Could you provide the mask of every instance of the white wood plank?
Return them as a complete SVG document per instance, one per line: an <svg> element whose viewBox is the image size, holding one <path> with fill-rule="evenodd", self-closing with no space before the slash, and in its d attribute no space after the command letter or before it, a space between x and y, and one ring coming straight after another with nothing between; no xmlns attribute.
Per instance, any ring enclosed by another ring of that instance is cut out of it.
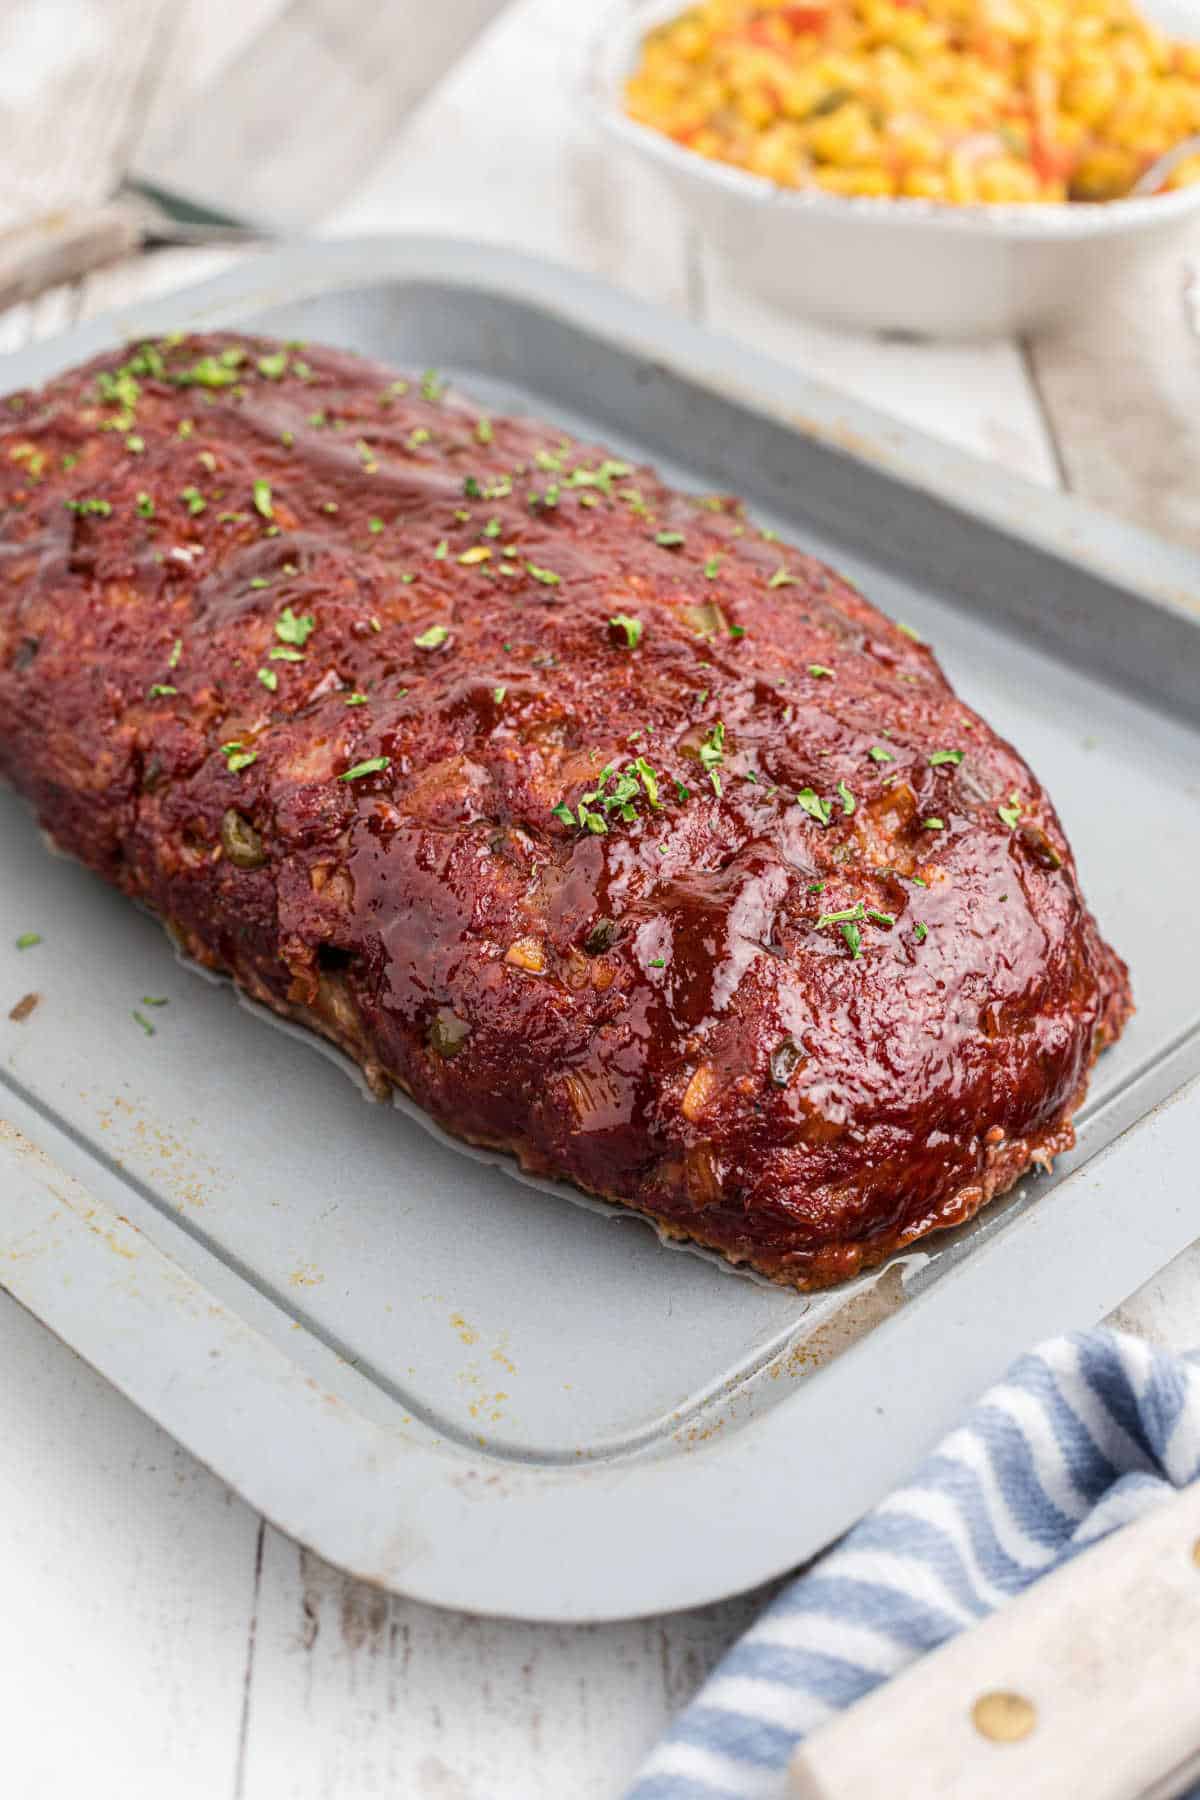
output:
<svg viewBox="0 0 1200 1800"><path fill-rule="evenodd" d="M476 1619L419 1605L354 1584L268 1528L260 1589L242 1800L343 1800L392 1795L418 1800L608 1800L621 1791L646 1751L724 1649L740 1634L763 1602L761 1593L670 1619L583 1628L554 1627Z"/></svg>
<svg viewBox="0 0 1200 1800"><path fill-rule="evenodd" d="M594 139L584 119L577 91L580 52L602 0L521 0L507 9L408 123L371 178L330 223L339 233L407 229L471 237L529 250L584 268L648 297L682 308L687 304L687 275L683 222L676 208L651 186L624 179L607 146Z"/></svg>
<svg viewBox="0 0 1200 1800"><path fill-rule="evenodd" d="M4 1683L2 1791L13 1800L55 1800L86 1792L90 1800L130 1800L169 1795L174 1800L232 1800L244 1688L247 1632L258 1530L257 1516L7 1297L0 1294L0 1442L0 1534L5 1603L0 1610L0 1679Z"/></svg>
<svg viewBox="0 0 1200 1800"><path fill-rule="evenodd" d="M1200 549L1200 253L1200 222L1143 262L1129 262L1111 291L1090 298L1070 324L1030 346L1033 365L1069 486L1093 502Z"/></svg>

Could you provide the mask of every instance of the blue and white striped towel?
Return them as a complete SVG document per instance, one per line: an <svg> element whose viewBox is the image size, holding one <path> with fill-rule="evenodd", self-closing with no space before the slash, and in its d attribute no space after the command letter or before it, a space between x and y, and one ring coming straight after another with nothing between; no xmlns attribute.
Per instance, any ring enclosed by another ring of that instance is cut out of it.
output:
<svg viewBox="0 0 1200 1800"><path fill-rule="evenodd" d="M1136 1517L1200 1475L1200 1352L1181 1359L1124 1334L1098 1329L1052 1340L1020 1359L919 1468L910 1483L889 1496L818 1563L782 1591L724 1659L643 1767L626 1800L778 1800L785 1792L785 1769L793 1747L821 1723L1111 1530Z"/></svg>

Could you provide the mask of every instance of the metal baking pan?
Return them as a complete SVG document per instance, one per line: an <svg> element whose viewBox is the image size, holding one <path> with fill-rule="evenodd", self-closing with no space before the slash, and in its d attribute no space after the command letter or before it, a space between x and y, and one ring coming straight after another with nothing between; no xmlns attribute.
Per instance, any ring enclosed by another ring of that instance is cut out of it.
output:
<svg viewBox="0 0 1200 1800"><path fill-rule="evenodd" d="M835 1293L813 1299L767 1287L661 1245L641 1221L587 1211L508 1177L502 1159L464 1153L401 1112L366 1103L310 1046L248 1017L229 988L182 968L157 925L70 861L48 857L24 808L0 795L0 1283L280 1527L356 1575L436 1603L531 1618L584 1621L692 1606L773 1576L828 1542L888 1488L1013 1354L1046 1332L1096 1321L1194 1237L1200 1053L1200 967L1194 921L1200 818L1200 572L1191 556L914 433L778 365L575 275L497 250L423 238L284 247L210 284L99 322L3 361L2 388L34 382L127 335L216 323L338 342L407 367L439 366L493 409L531 410L657 463L681 485L739 491L762 522L830 557L885 608L931 638L961 695L1018 744L1055 796L1104 931L1131 961L1139 1013L1097 1070L1075 1153L964 1228ZM41 997L22 1020L4 1017L27 992Z"/></svg>

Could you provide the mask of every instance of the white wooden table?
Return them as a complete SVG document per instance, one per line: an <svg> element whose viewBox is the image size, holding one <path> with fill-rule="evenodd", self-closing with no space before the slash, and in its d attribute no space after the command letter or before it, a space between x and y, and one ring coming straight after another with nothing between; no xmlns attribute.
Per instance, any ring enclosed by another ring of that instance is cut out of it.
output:
<svg viewBox="0 0 1200 1800"><path fill-rule="evenodd" d="M579 1630L482 1621L383 1596L342 1577L280 1536L15 1306L0 1298L0 1684L5 1800L299 1800L613 1800L646 1748L762 1601L758 1595L668 1618ZM1054 341L961 348L860 340L773 314L738 293L661 190L629 178L585 131L572 93L573 61L597 11L593 0L515 0L406 121L369 184L328 225L338 231L418 228L498 240L577 264L762 348L1045 484L1062 483L1165 532L1200 545L1200 346L1192 316L1200 242L1170 255ZM0 12L0 145L6 176L0 219L44 199L100 195L111 185L148 119L179 105L281 0L244 0L234 21L199 0L33 0ZM174 251L109 272L0 318L0 351L128 299L200 278L228 256ZM1168 1345L1200 1344L1200 1258L1194 1248L1120 1308L1118 1323ZM422 0L403 0L413 14L414 56L444 57L450 37ZM475 27L500 0L460 0Z"/></svg>

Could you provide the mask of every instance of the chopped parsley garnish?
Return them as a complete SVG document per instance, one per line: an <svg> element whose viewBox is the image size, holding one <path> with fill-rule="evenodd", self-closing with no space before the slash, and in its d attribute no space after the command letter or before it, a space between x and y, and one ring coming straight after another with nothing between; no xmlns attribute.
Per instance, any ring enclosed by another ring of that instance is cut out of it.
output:
<svg viewBox="0 0 1200 1800"><path fill-rule="evenodd" d="M665 968L665 959L661 957L650 959L649 966L653 968ZM660 846L660 850L664 847Z"/></svg>
<svg viewBox="0 0 1200 1800"><path fill-rule="evenodd" d="M421 379L420 390L423 397L428 401L435 403L440 401L446 390L447 383L441 378L435 369L431 368L425 371Z"/></svg>
<svg viewBox="0 0 1200 1800"><path fill-rule="evenodd" d="M144 1016L140 1011L134 1009L131 1016L147 1036L151 1036L155 1035L156 1028Z"/></svg>
<svg viewBox="0 0 1200 1800"><path fill-rule="evenodd" d="M850 921L845 921L840 927L842 934L851 953L851 960L858 960L861 955L861 930L857 923Z"/></svg>
<svg viewBox="0 0 1200 1800"><path fill-rule="evenodd" d="M869 749L868 754L875 762L880 764L889 763L895 760L894 755L882 745L874 745Z"/></svg>
<svg viewBox="0 0 1200 1800"><path fill-rule="evenodd" d="M142 1004L152 1007L162 1007L169 1004L168 997L160 996L142 995Z"/></svg>
<svg viewBox="0 0 1200 1800"><path fill-rule="evenodd" d="M138 492L135 508L138 515L144 518L153 518L155 513L154 501L148 492Z"/></svg>
<svg viewBox="0 0 1200 1800"><path fill-rule="evenodd" d="M181 638L176 638L167 659L167 666L172 669L176 668L179 664L182 653L183 645Z"/></svg>
<svg viewBox="0 0 1200 1800"><path fill-rule="evenodd" d="M418 648L425 650L436 650L446 642L450 635L449 629L440 623L431 626L412 640Z"/></svg>
<svg viewBox="0 0 1200 1800"><path fill-rule="evenodd" d="M256 511L265 519L272 520L274 516L271 486L266 480L261 478L255 480L253 484L253 504Z"/></svg>
<svg viewBox="0 0 1200 1800"><path fill-rule="evenodd" d="M632 473L630 464L614 459L605 459L594 471L582 466L575 467L566 478L566 485L575 488L595 488L601 490L608 497L612 498L612 479ZM585 501L594 496L581 496L581 501Z"/></svg>
<svg viewBox="0 0 1200 1800"><path fill-rule="evenodd" d="M293 662L299 662L305 660L303 651L288 645L277 645L270 648L269 655L270 660Z"/></svg>
<svg viewBox="0 0 1200 1800"><path fill-rule="evenodd" d="M914 884L924 888L928 888L928 883L921 877L917 875L913 875L909 878Z"/></svg>
<svg viewBox="0 0 1200 1800"><path fill-rule="evenodd" d="M148 698L177 695L178 691L176 687L169 684L155 683L148 689Z"/></svg>
<svg viewBox="0 0 1200 1800"><path fill-rule="evenodd" d="M1019 822L1021 815L1021 808L1018 796L1015 792L1009 796L1011 804L997 806L997 813L1002 822L1006 824L1010 829L1015 829Z"/></svg>
<svg viewBox="0 0 1200 1800"><path fill-rule="evenodd" d="M304 647L315 626L315 618L309 614L296 615L290 606L283 610L275 625L275 634L281 643Z"/></svg>
<svg viewBox="0 0 1200 1800"><path fill-rule="evenodd" d="M550 569L538 566L531 562L527 562L525 566L528 574L537 581L545 585L556 586L561 582L561 576Z"/></svg>
<svg viewBox="0 0 1200 1800"><path fill-rule="evenodd" d="M773 589L788 585L800 585L799 580L788 573L785 567L779 566L768 580L768 588Z"/></svg>
<svg viewBox="0 0 1200 1800"><path fill-rule="evenodd" d="M552 815L557 817L564 823L573 827L577 822L574 814L565 802L560 802L551 809Z"/></svg>
<svg viewBox="0 0 1200 1800"><path fill-rule="evenodd" d="M458 562L463 565L474 566L480 565L491 559L492 551L488 546L477 545L469 548L461 553L458 557Z"/></svg>
<svg viewBox="0 0 1200 1800"><path fill-rule="evenodd" d="M682 546L685 541L683 533L672 530L663 530L655 534L655 543L661 547L668 548L676 548Z"/></svg>
<svg viewBox="0 0 1200 1800"><path fill-rule="evenodd" d="M478 479L473 475L469 475L464 478L463 485L464 496L468 498L482 498L483 489Z"/></svg>
<svg viewBox="0 0 1200 1800"><path fill-rule="evenodd" d="M495 517L491 517L482 529L482 535L493 540L499 537L502 529L500 520Z"/></svg>
<svg viewBox="0 0 1200 1800"><path fill-rule="evenodd" d="M184 502L190 515L197 516L206 510L207 503L198 489L194 486L190 486L181 491L179 498Z"/></svg>
<svg viewBox="0 0 1200 1800"><path fill-rule="evenodd" d="M353 766L338 777L339 781L346 782L353 781L386 770L390 765L390 759L386 756L380 756L363 761Z"/></svg>
<svg viewBox="0 0 1200 1800"><path fill-rule="evenodd" d="M435 560L445 560L448 553L448 540L444 538L438 542L433 553Z"/></svg>
<svg viewBox="0 0 1200 1800"><path fill-rule="evenodd" d="M145 451L145 440L138 434L129 434L125 440L125 448L130 454L139 455Z"/></svg>
<svg viewBox="0 0 1200 1800"><path fill-rule="evenodd" d="M699 749L699 759L708 775L714 791L718 798L722 793L721 779L717 771L724 761L725 728L723 722L718 722L712 729L708 737Z"/></svg>
<svg viewBox="0 0 1200 1800"><path fill-rule="evenodd" d="M939 831L945 829L944 821L940 817L932 816L922 820L923 829Z"/></svg>
<svg viewBox="0 0 1200 1800"><path fill-rule="evenodd" d="M896 621L896 628L907 637L919 644L924 642L920 635L912 626L900 621Z"/></svg>
<svg viewBox="0 0 1200 1800"><path fill-rule="evenodd" d="M807 665L807 671L813 678L834 678L834 671L826 666L815 663Z"/></svg>
<svg viewBox="0 0 1200 1800"><path fill-rule="evenodd" d="M937 767L945 765L957 765L961 763L965 752L959 749L936 750L928 756L928 762L931 767Z"/></svg>
<svg viewBox="0 0 1200 1800"><path fill-rule="evenodd" d="M917 922L914 926L914 937L917 943L923 942L927 936L927 926L922 922Z"/></svg>
<svg viewBox="0 0 1200 1800"><path fill-rule="evenodd" d="M476 440L482 445L490 445L493 440L493 433L491 421L486 417L480 417L477 421L475 429Z"/></svg>
<svg viewBox="0 0 1200 1800"><path fill-rule="evenodd" d="M263 577L255 577L250 580L249 587L253 590L259 590L266 589L270 584L268 579Z"/></svg>
<svg viewBox="0 0 1200 1800"><path fill-rule="evenodd" d="M718 555L713 555L705 562L703 570L705 576L709 579L715 579L718 574L722 558Z"/></svg>
<svg viewBox="0 0 1200 1800"><path fill-rule="evenodd" d="M493 699L495 704L499 705L503 703L507 690L504 685L500 685L493 688Z"/></svg>
<svg viewBox="0 0 1200 1800"><path fill-rule="evenodd" d="M860 900L852 907L828 913L821 914L816 921L817 929L823 929L831 925L846 921L855 921L864 919L866 915L865 903Z"/></svg>
<svg viewBox="0 0 1200 1800"><path fill-rule="evenodd" d="M639 757L618 771L609 763L601 770L595 788L581 796L575 813L565 802L560 802L550 811L566 824L598 834L606 834L609 826L605 815L615 814L626 823L633 823L638 816L636 806L644 796L654 810L663 810L659 796L659 778L644 757Z"/></svg>
<svg viewBox="0 0 1200 1800"><path fill-rule="evenodd" d="M214 453L203 451L197 454L196 460L208 473L215 473L217 469L217 461Z"/></svg>
<svg viewBox="0 0 1200 1800"><path fill-rule="evenodd" d="M636 616L619 613L609 620L609 626L624 634L626 648L632 651L637 649L643 633L643 622Z"/></svg>
<svg viewBox="0 0 1200 1800"><path fill-rule="evenodd" d="M728 634L730 638L736 641L742 639L746 634L746 627L737 624L728 627Z"/></svg>
<svg viewBox="0 0 1200 1800"><path fill-rule="evenodd" d="M844 816L848 816L854 813L856 805L855 795L844 781L838 781L837 786L837 792L842 802Z"/></svg>
<svg viewBox="0 0 1200 1800"><path fill-rule="evenodd" d="M264 667L257 670L257 680L267 689L273 693L278 689L278 675L276 671Z"/></svg>
<svg viewBox="0 0 1200 1800"><path fill-rule="evenodd" d="M371 517L368 522L368 531L375 536L384 530L384 521L377 517Z"/></svg>
<svg viewBox="0 0 1200 1800"><path fill-rule="evenodd" d="M43 941L41 933L30 931L19 935L15 941L17 950L22 951L34 947Z"/></svg>
<svg viewBox="0 0 1200 1800"><path fill-rule="evenodd" d="M215 389L236 385L239 379L237 366L244 358L246 352L230 348L221 352L219 356L207 355L200 358L190 369L173 372L166 378L178 386L198 386Z"/></svg>
<svg viewBox="0 0 1200 1800"><path fill-rule="evenodd" d="M806 787L796 794L796 802L823 826L828 826L832 812L831 803L819 797L811 787Z"/></svg>
<svg viewBox="0 0 1200 1800"><path fill-rule="evenodd" d="M102 517L106 517L112 514L112 504L105 499L94 498L67 499L64 504L67 508L78 515L92 515Z"/></svg>
<svg viewBox="0 0 1200 1800"><path fill-rule="evenodd" d="M808 884L806 892L818 894L824 891L826 884L824 881L816 881Z"/></svg>
<svg viewBox="0 0 1200 1800"><path fill-rule="evenodd" d="M287 367L288 357L286 352L281 352L264 355L257 359L256 367L259 373L269 380L280 380L284 375Z"/></svg>
<svg viewBox="0 0 1200 1800"><path fill-rule="evenodd" d="M674 784L678 801L682 804L687 802L691 796L691 790L682 782L676 779Z"/></svg>
<svg viewBox="0 0 1200 1800"><path fill-rule="evenodd" d="M257 759L257 752L247 751L239 740L220 745L220 752L226 759L229 773L237 773L254 763Z"/></svg>
<svg viewBox="0 0 1200 1800"><path fill-rule="evenodd" d="M368 696L361 692L355 691L344 697L344 703L348 706L358 706L368 703Z"/></svg>

